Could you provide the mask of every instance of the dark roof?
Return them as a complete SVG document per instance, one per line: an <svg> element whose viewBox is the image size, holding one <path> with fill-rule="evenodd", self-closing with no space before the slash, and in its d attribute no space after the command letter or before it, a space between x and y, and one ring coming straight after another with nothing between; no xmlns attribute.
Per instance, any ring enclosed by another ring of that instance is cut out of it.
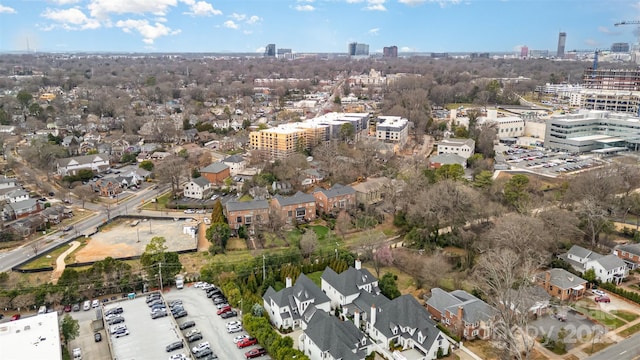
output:
<svg viewBox="0 0 640 360"><path fill-rule="evenodd" d="M321 352L326 352L330 353L333 359L352 360L360 360L365 358L367 354L364 349L369 343L362 332L350 321L342 321L335 317L330 315L323 311L316 311L309 322L307 327L304 332L314 344L318 347ZM361 344L363 339L365 339L365 345Z"/></svg>
<svg viewBox="0 0 640 360"><path fill-rule="evenodd" d="M340 184L334 184L329 190L321 189L316 191L324 194L327 198L331 198L343 195L346 195L355 194L355 190L350 186L344 186Z"/></svg>
<svg viewBox="0 0 640 360"><path fill-rule="evenodd" d="M210 185L210 182L206 177L202 176L201 177L195 178L192 179L192 182L197 185L201 187L206 187L204 186Z"/></svg>
<svg viewBox="0 0 640 360"><path fill-rule="evenodd" d="M341 294L345 296L356 294L360 291L360 287L366 284L377 282L377 279L366 269L357 269L350 267L342 273L338 274L328 266L324 271L321 277Z"/></svg>
<svg viewBox="0 0 640 360"><path fill-rule="evenodd" d="M620 245L616 247L617 250L626 252L632 254L636 255L640 255L640 243L632 243L630 244Z"/></svg>
<svg viewBox="0 0 640 360"><path fill-rule="evenodd" d="M254 200L252 201L241 202L235 201L230 201L226 203L226 208L227 212L234 211L250 210L267 209L269 208L269 203L265 200Z"/></svg>
<svg viewBox="0 0 640 360"><path fill-rule="evenodd" d="M297 299L299 303L309 300L314 300L314 304L321 304L330 301L326 294L311 280L305 274L300 274L294 285L276 292L270 287L262 298L266 300L271 299L280 307L283 307L289 305L293 312L297 308L295 299ZM298 317L302 315L297 313L293 314Z"/></svg>
<svg viewBox="0 0 640 360"><path fill-rule="evenodd" d="M236 154L228 157L223 160L224 163L240 163L245 160L244 159L241 155Z"/></svg>
<svg viewBox="0 0 640 360"><path fill-rule="evenodd" d="M291 196L286 197L278 195L274 196L274 200L275 198L281 206L293 205L312 202L315 203L315 199L312 195L303 193L299 191L297 193Z"/></svg>
<svg viewBox="0 0 640 360"><path fill-rule="evenodd" d="M80 164L89 164L93 162L97 159L96 158L100 159L97 161L106 161L108 160L106 156L102 154L91 154L93 155L88 155L73 157L68 158L58 159L58 166L62 167L66 167L70 162L74 160Z"/></svg>
<svg viewBox="0 0 640 360"><path fill-rule="evenodd" d="M551 274L550 283L553 285L561 289L568 289L576 287L582 285L584 285L587 281L563 269L559 268L555 268L546 271ZM545 277L545 272L537 275L543 278Z"/></svg>
<svg viewBox="0 0 640 360"><path fill-rule="evenodd" d="M200 170L201 173L219 173L229 168L227 165L221 162L215 162L205 167Z"/></svg>
<svg viewBox="0 0 640 360"><path fill-rule="evenodd" d="M361 290L359 296L351 303L358 308L361 313L369 313L373 304L376 308L380 308L387 304L390 300L385 296L381 294L376 294L370 293L364 290Z"/></svg>
<svg viewBox="0 0 640 360"><path fill-rule="evenodd" d="M397 334L403 336L412 338L416 344L420 344L423 349L427 350L431 348L434 342L440 339L446 340L440 332L435 323L430 317L429 313L417 301L413 296L406 294L392 300L379 309L376 316L375 328L388 338L394 338L393 329L398 327Z"/></svg>
<svg viewBox="0 0 640 360"><path fill-rule="evenodd" d="M436 163L444 165L458 164L462 164L466 162L465 158L456 154L450 153L446 153L444 154L436 155L429 157L429 161L432 163Z"/></svg>

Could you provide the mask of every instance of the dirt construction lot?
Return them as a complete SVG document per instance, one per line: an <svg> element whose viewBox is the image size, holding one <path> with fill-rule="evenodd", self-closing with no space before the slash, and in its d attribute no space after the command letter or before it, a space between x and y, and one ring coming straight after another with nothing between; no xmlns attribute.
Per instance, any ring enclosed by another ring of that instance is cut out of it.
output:
<svg viewBox="0 0 640 360"><path fill-rule="evenodd" d="M131 226L131 219L117 221L105 227L99 232L93 235L86 246L78 251L75 256L76 262L88 262L101 260L108 256L118 258L141 255L152 238L157 236L164 237L166 241L165 245L168 251L176 251L193 249L197 248L197 239L183 233L183 227L192 224L184 220L160 220L156 219L150 220L141 220L137 226Z"/></svg>

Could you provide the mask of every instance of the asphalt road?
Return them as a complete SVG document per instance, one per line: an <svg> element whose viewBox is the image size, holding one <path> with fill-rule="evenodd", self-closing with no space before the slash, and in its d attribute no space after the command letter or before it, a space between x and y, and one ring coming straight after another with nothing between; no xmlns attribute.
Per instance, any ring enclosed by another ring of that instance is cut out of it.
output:
<svg viewBox="0 0 640 360"><path fill-rule="evenodd" d="M631 360L640 357L640 333L639 333L626 339L599 352L594 355L587 358L584 360L609 360L613 359L620 360Z"/></svg>
<svg viewBox="0 0 640 360"><path fill-rule="evenodd" d="M56 232L34 241L44 242L46 245L40 247L39 253L45 252L57 246L62 243L67 243L77 236L97 227L99 225L116 216L130 214L137 214L136 208L145 202L155 197L167 189L160 187L157 190L149 188L134 192L132 197L125 200L121 201L116 205L112 204L108 210L103 208L98 214L82 220L74 224L74 230L67 233L61 236L61 232ZM6 271L26 260L34 255L33 249L28 243L8 252L0 253L0 272Z"/></svg>

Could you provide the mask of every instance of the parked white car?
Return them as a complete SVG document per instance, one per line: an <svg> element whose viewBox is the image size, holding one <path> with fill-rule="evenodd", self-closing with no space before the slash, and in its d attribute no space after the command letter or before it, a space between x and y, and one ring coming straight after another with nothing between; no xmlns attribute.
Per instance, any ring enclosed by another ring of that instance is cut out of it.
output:
<svg viewBox="0 0 640 360"><path fill-rule="evenodd" d="M602 290L595 289L591 291L593 292L592 293L597 296L606 296L606 293L603 291Z"/></svg>

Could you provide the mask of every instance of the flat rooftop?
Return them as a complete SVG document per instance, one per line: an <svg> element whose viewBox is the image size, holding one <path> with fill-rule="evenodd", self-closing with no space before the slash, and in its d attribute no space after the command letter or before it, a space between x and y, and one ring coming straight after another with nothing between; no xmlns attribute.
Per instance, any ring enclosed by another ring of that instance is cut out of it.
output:
<svg viewBox="0 0 640 360"><path fill-rule="evenodd" d="M52 312L44 314L28 317L19 320L7 322L0 324L0 347L1 351L0 358L8 360L28 359L49 360L61 360L62 358L60 337L58 323L58 316L56 312Z"/></svg>
<svg viewBox="0 0 640 360"><path fill-rule="evenodd" d="M608 139L613 138L611 137L612 136L596 134L598 135L591 135L576 137L569 138L570 140L579 141L599 141L601 142Z"/></svg>

